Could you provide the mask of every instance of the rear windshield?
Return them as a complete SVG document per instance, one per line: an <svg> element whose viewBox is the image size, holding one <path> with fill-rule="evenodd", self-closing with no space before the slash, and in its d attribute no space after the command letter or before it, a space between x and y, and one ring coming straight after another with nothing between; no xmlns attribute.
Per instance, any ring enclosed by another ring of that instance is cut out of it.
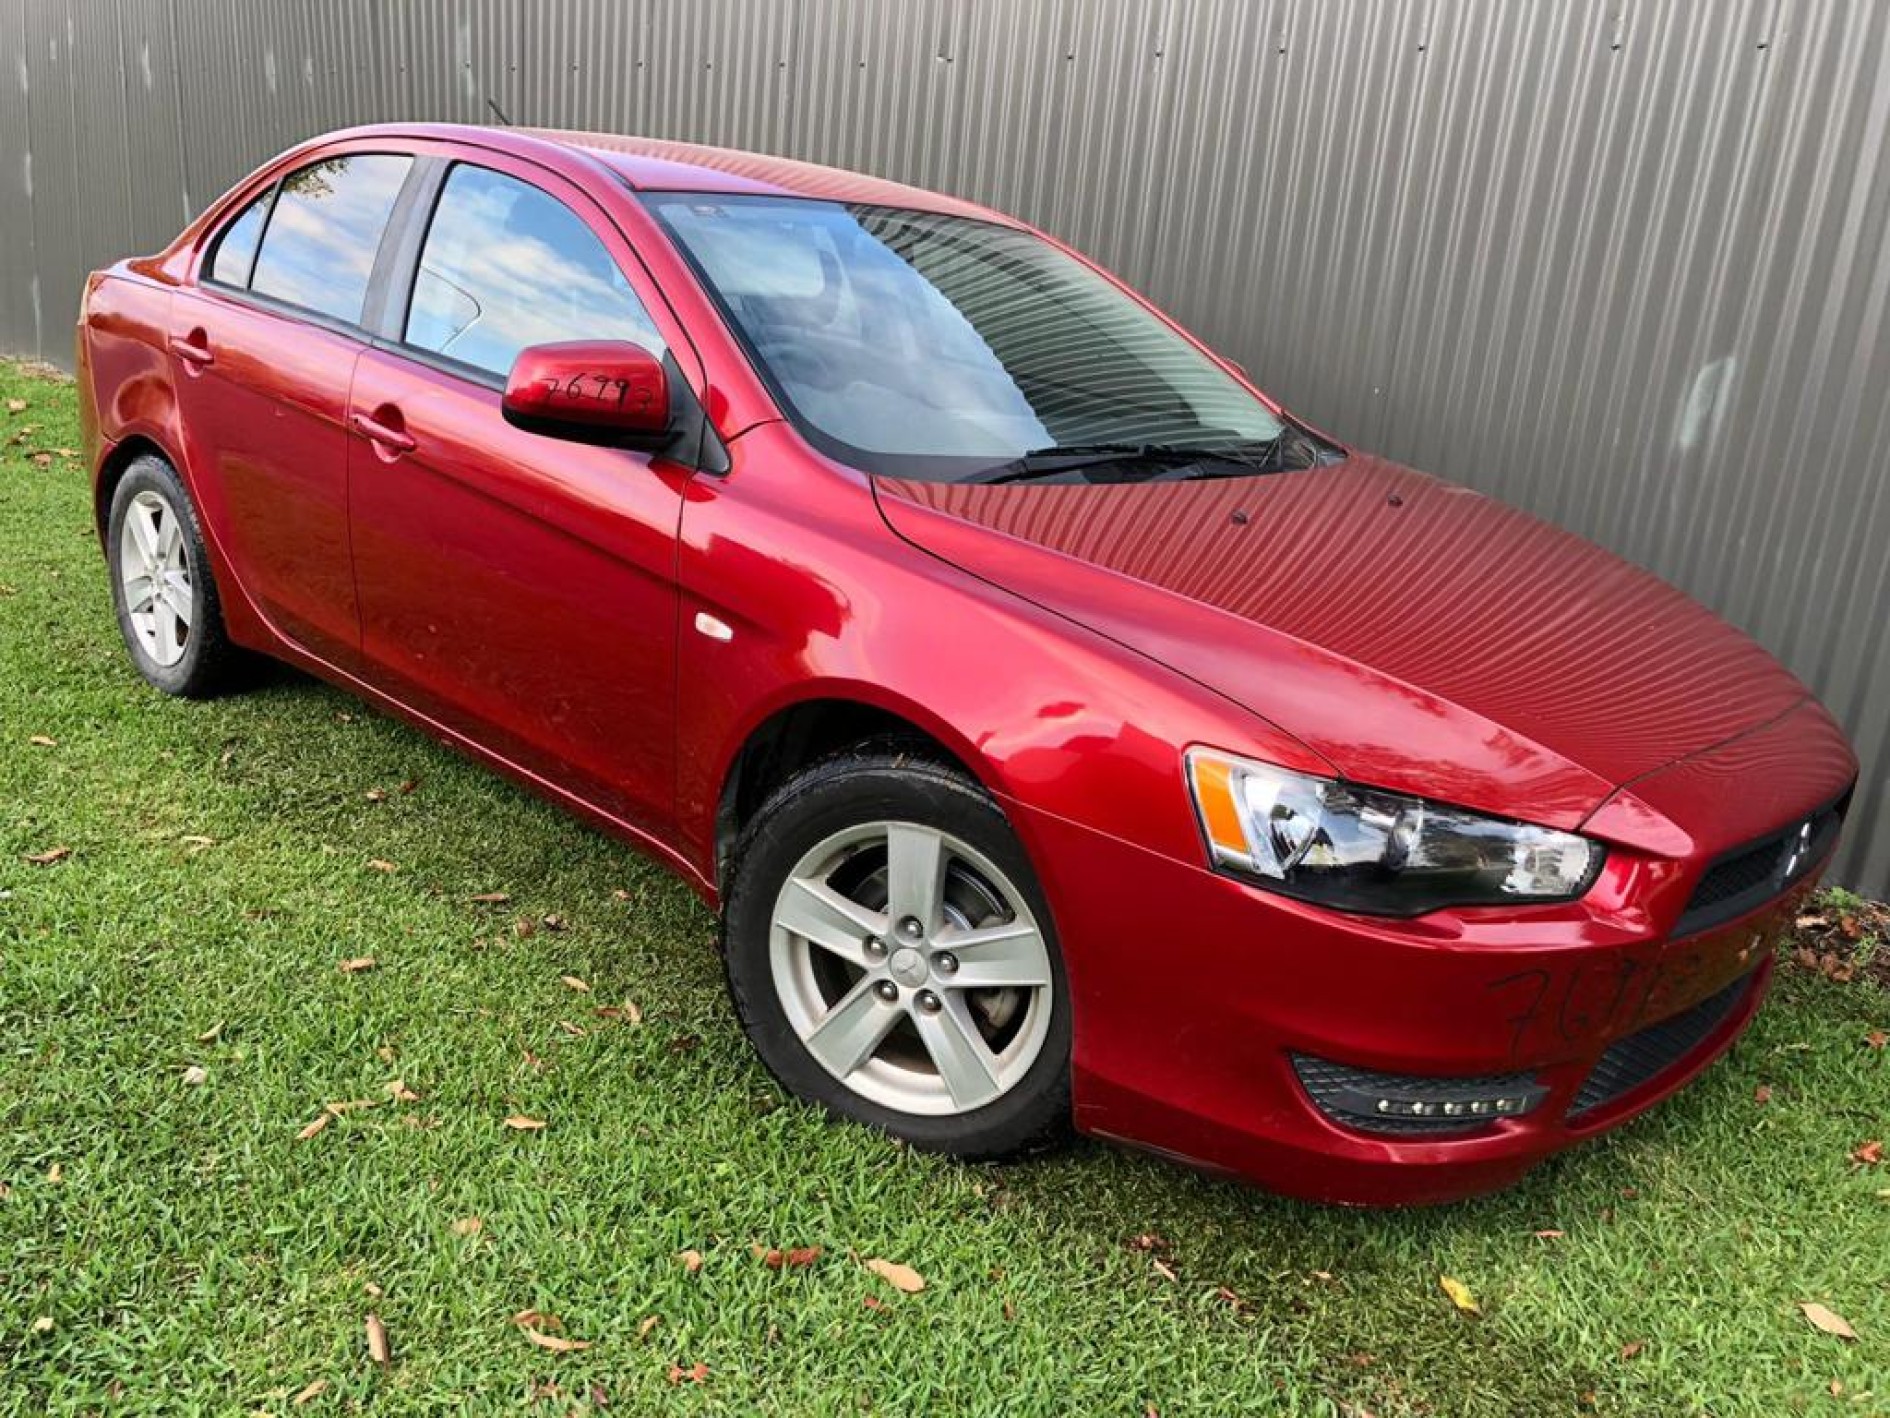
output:
<svg viewBox="0 0 1890 1418"><path fill-rule="evenodd" d="M1212 359L1104 278L1034 235L985 221L897 209L794 198L655 193L644 198L699 271L785 410L816 447L871 472L944 480L972 477L1044 449L1088 445L1267 445L1282 436L1283 422Z"/></svg>

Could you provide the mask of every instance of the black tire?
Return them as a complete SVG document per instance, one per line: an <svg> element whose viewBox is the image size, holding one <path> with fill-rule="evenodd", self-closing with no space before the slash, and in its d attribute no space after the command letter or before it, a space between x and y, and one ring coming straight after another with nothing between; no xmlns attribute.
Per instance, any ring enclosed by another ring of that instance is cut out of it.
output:
<svg viewBox="0 0 1890 1418"><path fill-rule="evenodd" d="M723 912L723 944L728 986L738 1017L764 1063L786 1090L841 1117L868 1124L920 1148L974 1161L1010 1158L1052 1146L1066 1136L1070 1120L1071 1005L1069 989L1049 910L1024 851L994 801L962 773L894 746L878 742L845 752L800 772L774 793L743 831L735 854ZM896 1110L861 1096L821 1065L796 1033L777 991L772 960L773 919L776 899L801 858L839 831L878 821L919 823L954 836L989 860L1022 895L1046 945L1051 972L1048 1026L1040 1051L1023 1074L993 1101L969 1111L940 1116Z"/></svg>
<svg viewBox="0 0 1890 1418"><path fill-rule="evenodd" d="M129 464L114 491L107 524L106 549L108 572L119 628L134 667L154 687L173 696L200 699L224 693L236 686L243 656L229 641L221 613L221 603L194 503L177 472L162 457L144 454ZM120 567L120 552L127 518L140 494L156 495L175 518L190 586L191 618L180 658L168 665L155 658L133 620Z"/></svg>

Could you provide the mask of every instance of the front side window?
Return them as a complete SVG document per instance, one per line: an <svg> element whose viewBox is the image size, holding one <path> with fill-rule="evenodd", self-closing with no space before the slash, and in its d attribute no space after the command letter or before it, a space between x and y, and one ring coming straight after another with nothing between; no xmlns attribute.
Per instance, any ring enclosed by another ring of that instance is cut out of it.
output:
<svg viewBox="0 0 1890 1418"><path fill-rule="evenodd" d="M350 323L359 323L381 238L413 159L384 153L333 158L307 166L285 178L262 239L250 285L254 292Z"/></svg>
<svg viewBox="0 0 1890 1418"><path fill-rule="evenodd" d="M219 236L209 264L209 278L222 284L240 288L248 286L257 249L274 191L272 187L250 203L237 218L228 224Z"/></svg>
<svg viewBox="0 0 1890 1418"><path fill-rule="evenodd" d="M570 208L532 185L488 169L462 164L451 171L430 224L416 277L404 336L405 343L496 375L506 375L520 351L530 345L577 340L621 339L639 343L660 356L665 346L650 315L597 235Z"/></svg>
<svg viewBox="0 0 1890 1418"><path fill-rule="evenodd" d="M983 221L904 210L805 199L674 193L645 199L697 268L791 417L816 446L869 471L936 479L973 478L1045 450L1099 446L1190 448L1272 446L1283 434L1284 422L1221 367L1159 318L1087 267L1027 232Z"/></svg>

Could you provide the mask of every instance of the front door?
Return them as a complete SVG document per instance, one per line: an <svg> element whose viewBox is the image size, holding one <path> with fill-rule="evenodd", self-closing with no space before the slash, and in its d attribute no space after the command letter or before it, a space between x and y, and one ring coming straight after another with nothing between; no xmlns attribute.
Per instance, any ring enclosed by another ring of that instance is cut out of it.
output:
<svg viewBox="0 0 1890 1418"><path fill-rule="evenodd" d="M662 354L667 343L612 248L623 240L582 196L547 175L460 164L449 169L425 237L399 342L364 353L354 375L349 466L352 540L368 675L405 703L526 770L644 830L662 830L672 812L677 530L688 467L658 457L558 440L512 428L499 413L504 376L524 346L573 339L632 339Z"/></svg>

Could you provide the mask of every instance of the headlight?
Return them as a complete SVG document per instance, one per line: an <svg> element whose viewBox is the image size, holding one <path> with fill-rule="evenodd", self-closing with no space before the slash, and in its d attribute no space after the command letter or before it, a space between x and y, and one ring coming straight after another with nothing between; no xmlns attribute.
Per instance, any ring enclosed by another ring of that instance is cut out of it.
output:
<svg viewBox="0 0 1890 1418"><path fill-rule="evenodd" d="M1298 898L1361 913L1409 917L1447 906L1566 900L1578 897L1593 883L1605 853L1600 845L1575 834L1488 817L1460 809L1307 775L1205 749L1192 749L1186 756L1188 778L1202 827L1216 865Z"/></svg>

